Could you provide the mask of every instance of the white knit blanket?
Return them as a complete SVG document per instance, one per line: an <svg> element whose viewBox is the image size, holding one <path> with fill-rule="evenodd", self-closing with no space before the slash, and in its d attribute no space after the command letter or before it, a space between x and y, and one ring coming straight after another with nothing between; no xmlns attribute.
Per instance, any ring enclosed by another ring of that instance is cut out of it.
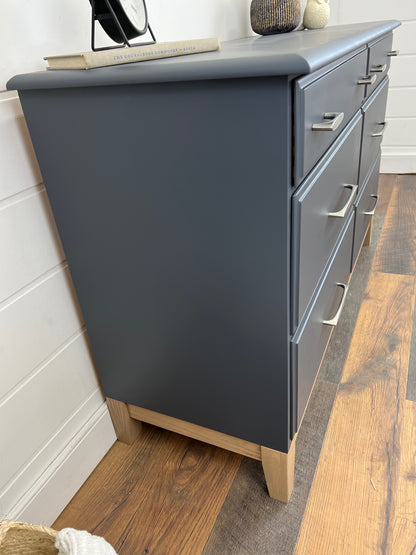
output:
<svg viewBox="0 0 416 555"><path fill-rule="evenodd" d="M113 548L103 537L95 536L85 531L76 530L71 528L65 528L58 532L56 537L55 546L58 550L58 555L117 555Z"/></svg>

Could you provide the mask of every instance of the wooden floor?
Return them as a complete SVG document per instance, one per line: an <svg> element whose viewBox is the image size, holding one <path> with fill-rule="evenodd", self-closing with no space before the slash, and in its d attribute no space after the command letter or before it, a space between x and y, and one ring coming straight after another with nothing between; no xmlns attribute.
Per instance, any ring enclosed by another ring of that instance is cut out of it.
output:
<svg viewBox="0 0 416 555"><path fill-rule="evenodd" d="M120 554L273 554L380 553L404 555L416 553L416 332L414 324L416 257L416 176L382 176L379 187L380 201L373 228L373 245L363 249L350 286L351 293L344 308L343 322L333 335L297 440L295 487L290 504L284 505L267 497L261 463L146 425L143 433L131 447L117 442L53 525L55 529L73 527L104 536Z"/></svg>

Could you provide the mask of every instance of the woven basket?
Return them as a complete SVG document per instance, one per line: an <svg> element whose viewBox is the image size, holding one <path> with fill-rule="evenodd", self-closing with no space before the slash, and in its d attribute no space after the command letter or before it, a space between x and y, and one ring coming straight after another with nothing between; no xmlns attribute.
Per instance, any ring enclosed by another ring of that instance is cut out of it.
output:
<svg viewBox="0 0 416 555"><path fill-rule="evenodd" d="M58 552L54 545L57 532L55 530L39 525L34 525L6 520L0 521L0 551L1 555L56 555Z"/></svg>

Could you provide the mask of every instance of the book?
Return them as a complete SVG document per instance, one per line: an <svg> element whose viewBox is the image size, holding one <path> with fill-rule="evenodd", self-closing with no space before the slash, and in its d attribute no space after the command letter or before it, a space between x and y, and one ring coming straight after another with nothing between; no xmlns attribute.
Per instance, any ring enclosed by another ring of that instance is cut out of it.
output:
<svg viewBox="0 0 416 555"><path fill-rule="evenodd" d="M147 45L97 51L91 51L65 55L53 56L49 56L44 58L48 63L47 69L57 70L58 69L87 69L108 66L179 56L217 50L221 47L218 38L206 38L201 39L177 41L158 43Z"/></svg>

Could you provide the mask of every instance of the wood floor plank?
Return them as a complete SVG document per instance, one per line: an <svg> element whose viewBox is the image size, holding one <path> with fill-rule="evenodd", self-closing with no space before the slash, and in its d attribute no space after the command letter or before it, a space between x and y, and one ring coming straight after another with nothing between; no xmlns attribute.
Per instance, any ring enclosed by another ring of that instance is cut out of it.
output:
<svg viewBox="0 0 416 555"><path fill-rule="evenodd" d="M392 553L403 554L410 554L416 552L416 402L406 401L404 412L403 425L400 446L400 456L398 489L394 517L392 520L393 532L393 536Z"/></svg>
<svg viewBox="0 0 416 555"><path fill-rule="evenodd" d="M332 383L318 381L312 393L296 442L296 464L294 489L290 502L285 504L270 498L267 493L266 485L262 466L259 461L244 458L203 552L204 555L293 555L296 541L325 434L332 405L335 398L337 387Z"/></svg>
<svg viewBox="0 0 416 555"><path fill-rule="evenodd" d="M378 187L379 201L377 205L377 214L386 214L390 201L393 189L397 182L398 176L395 174L380 174L379 179Z"/></svg>
<svg viewBox="0 0 416 555"><path fill-rule="evenodd" d="M408 374L407 392L406 396L407 400L416 402L416 307L414 311L413 322L413 329L412 336L411 351L409 363Z"/></svg>
<svg viewBox="0 0 416 555"><path fill-rule="evenodd" d="M399 473L397 453L404 409L411 336L412 317L415 295L415 277L371 272L356 326L338 394L336 398L296 550L297 554L344 553L390 553L393 540L391 521L394 511Z"/></svg>
<svg viewBox="0 0 416 555"><path fill-rule="evenodd" d="M349 284L349 289L346 302L343 308L342 317L333 332L318 375L318 379L331 382L338 385L340 381L359 312L371 269L384 221L384 215L377 211L374 217L373 222L372 245L362 249L360 254Z"/></svg>
<svg viewBox="0 0 416 555"><path fill-rule="evenodd" d="M383 272L405 275L415 275L416 271L416 175L402 175L397 177L397 182L393 188L381 236L378 250L374 261L373 270Z"/></svg>
<svg viewBox="0 0 416 555"><path fill-rule="evenodd" d="M242 456L150 426L144 426L144 431L131 446L117 442L52 526L58 530L67 527L86 530L94 534L102 536L113 546L119 555L141 553L197 554L201 552L238 469Z"/></svg>

